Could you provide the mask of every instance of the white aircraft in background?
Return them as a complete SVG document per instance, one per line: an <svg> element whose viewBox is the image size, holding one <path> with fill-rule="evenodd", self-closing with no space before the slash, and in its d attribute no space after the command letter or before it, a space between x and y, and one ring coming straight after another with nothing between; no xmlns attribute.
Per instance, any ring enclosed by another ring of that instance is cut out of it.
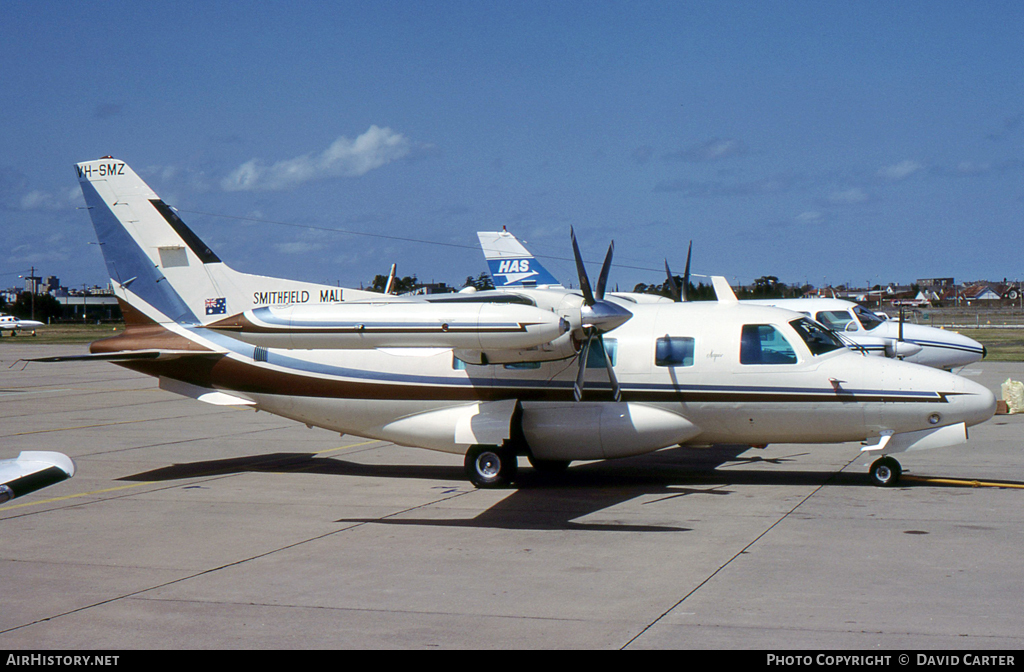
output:
<svg viewBox="0 0 1024 672"><path fill-rule="evenodd" d="M70 478L75 474L75 464L69 457L59 452L43 451L22 451L17 458L0 460L0 503L27 494Z"/></svg>
<svg viewBox="0 0 1024 672"><path fill-rule="evenodd" d="M910 362L947 370L963 366L981 360L986 354L985 346L970 338L956 332L881 317L861 305L846 300L823 298L744 300L744 304L774 306L802 313L835 331L849 347L872 354L898 358ZM558 285L557 281L511 233L503 232L477 232L494 282L497 288L525 285L535 278L543 279L547 284ZM689 251L682 284L677 287L667 264L666 271L676 301L687 301L684 293L689 281L690 256ZM641 301L671 300L664 297L632 293L618 293L614 295ZM506 272L520 268L530 269L534 275L521 277Z"/></svg>
<svg viewBox="0 0 1024 672"><path fill-rule="evenodd" d="M978 384L943 371L851 352L828 330L797 312L738 303L722 277L714 279L721 300L701 303L639 302L604 295L613 253L611 247L593 290L572 236L581 290L522 285L497 291L406 298L246 274L231 270L124 162L108 157L75 166L127 328L122 334L92 343L89 355L44 358L40 361L101 359L157 377L162 388L214 404L246 406L338 432L461 455L470 481L482 488L514 482L521 454L539 469L563 469L572 461L626 457L677 445L865 442L864 450L882 454L870 469L875 484L893 485L901 469L891 453L964 443L968 426L986 421L995 411L995 395ZM513 274L530 273L520 262Z"/></svg>
<svg viewBox="0 0 1024 672"><path fill-rule="evenodd" d="M32 330L32 335L35 335L35 329L44 326L44 323L32 320L23 320L7 314L0 314L0 337L6 331L10 331L13 337L17 332L23 330Z"/></svg>
<svg viewBox="0 0 1024 672"><path fill-rule="evenodd" d="M979 361L986 356L986 348L975 340L956 332L879 316L865 307L850 301L826 298L801 298L757 300L760 304L780 307L807 314L837 332L842 338L851 341L854 347L864 348L871 353L900 358L905 361L948 370Z"/></svg>

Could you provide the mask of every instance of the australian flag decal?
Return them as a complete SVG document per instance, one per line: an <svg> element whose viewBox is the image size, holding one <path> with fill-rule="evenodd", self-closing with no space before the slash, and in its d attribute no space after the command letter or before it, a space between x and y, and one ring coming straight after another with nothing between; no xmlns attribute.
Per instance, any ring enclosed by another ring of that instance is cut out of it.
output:
<svg viewBox="0 0 1024 672"><path fill-rule="evenodd" d="M226 298L216 298L212 299L205 299L205 305L206 315L226 314Z"/></svg>

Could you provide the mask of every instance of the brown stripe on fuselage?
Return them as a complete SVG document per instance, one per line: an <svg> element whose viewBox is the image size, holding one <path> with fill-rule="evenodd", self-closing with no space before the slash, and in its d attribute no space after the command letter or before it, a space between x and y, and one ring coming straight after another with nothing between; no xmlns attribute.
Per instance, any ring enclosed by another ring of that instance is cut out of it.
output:
<svg viewBox="0 0 1024 672"><path fill-rule="evenodd" d="M175 360L126 362L118 364L149 375L164 376L203 387L246 393L345 399L487 401L515 398L525 401L569 401L574 398L570 382L560 387L517 386L512 380L506 385L490 385L489 379L482 379L479 385L456 384L452 385L395 383L330 379L301 373L293 373L226 357L180 358ZM783 392L668 390L622 390L622 401L646 402L707 403L849 403L853 401L863 403L895 402L914 403L947 403L946 394L923 397L902 397L898 395L838 395ZM586 388L584 394L585 401L613 401L611 390L602 386Z"/></svg>
<svg viewBox="0 0 1024 672"><path fill-rule="evenodd" d="M504 385L491 383L491 377L480 378L477 384L453 381L453 385L404 383L332 379L304 373L296 373L233 358L226 356L182 357L167 360L116 362L121 366L152 376L163 376L203 387L247 393L346 399L488 401L515 398L525 401L569 401L573 399L571 381L563 381L563 386L519 386L513 380ZM947 403L946 393L923 397L905 397L898 394L817 394L802 392L726 391L664 389L622 390L622 401L691 403L710 402L726 403L833 402L843 403L862 402ZM119 300L128 326L123 334L95 342L89 347L92 353L158 349L207 353L212 351L161 326ZM584 391L584 401L613 401L612 392L598 381Z"/></svg>

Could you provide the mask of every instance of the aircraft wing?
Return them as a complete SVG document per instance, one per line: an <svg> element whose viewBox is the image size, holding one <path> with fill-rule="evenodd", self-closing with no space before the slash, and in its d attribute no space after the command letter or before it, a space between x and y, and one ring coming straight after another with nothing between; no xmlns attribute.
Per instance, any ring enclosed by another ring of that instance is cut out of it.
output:
<svg viewBox="0 0 1024 672"><path fill-rule="evenodd" d="M59 452L41 451L23 451L14 459L0 460L0 503L38 490L71 478L75 472L75 465L71 458Z"/></svg>

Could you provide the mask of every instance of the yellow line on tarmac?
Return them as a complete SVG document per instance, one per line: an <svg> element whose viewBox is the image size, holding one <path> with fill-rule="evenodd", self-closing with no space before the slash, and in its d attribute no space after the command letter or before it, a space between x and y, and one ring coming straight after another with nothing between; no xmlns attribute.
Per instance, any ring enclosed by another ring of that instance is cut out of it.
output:
<svg viewBox="0 0 1024 672"><path fill-rule="evenodd" d="M959 485L975 487L984 487L1007 488L1024 489L1024 484L1018 483L985 482L976 480L948 479L942 478L920 477L904 475L901 480L907 480L925 483L933 483L951 485Z"/></svg>
<svg viewBox="0 0 1024 672"><path fill-rule="evenodd" d="M316 452L313 455L322 455L334 452L363 446L379 442L382 440L370 440L359 443L351 444L334 448Z"/></svg>
<svg viewBox="0 0 1024 672"><path fill-rule="evenodd" d="M134 484L126 485L95 491L81 493L43 500L21 503L10 506L0 508L0 512L2 512L24 507L52 503L83 497L101 494L153 484L148 481Z"/></svg>

